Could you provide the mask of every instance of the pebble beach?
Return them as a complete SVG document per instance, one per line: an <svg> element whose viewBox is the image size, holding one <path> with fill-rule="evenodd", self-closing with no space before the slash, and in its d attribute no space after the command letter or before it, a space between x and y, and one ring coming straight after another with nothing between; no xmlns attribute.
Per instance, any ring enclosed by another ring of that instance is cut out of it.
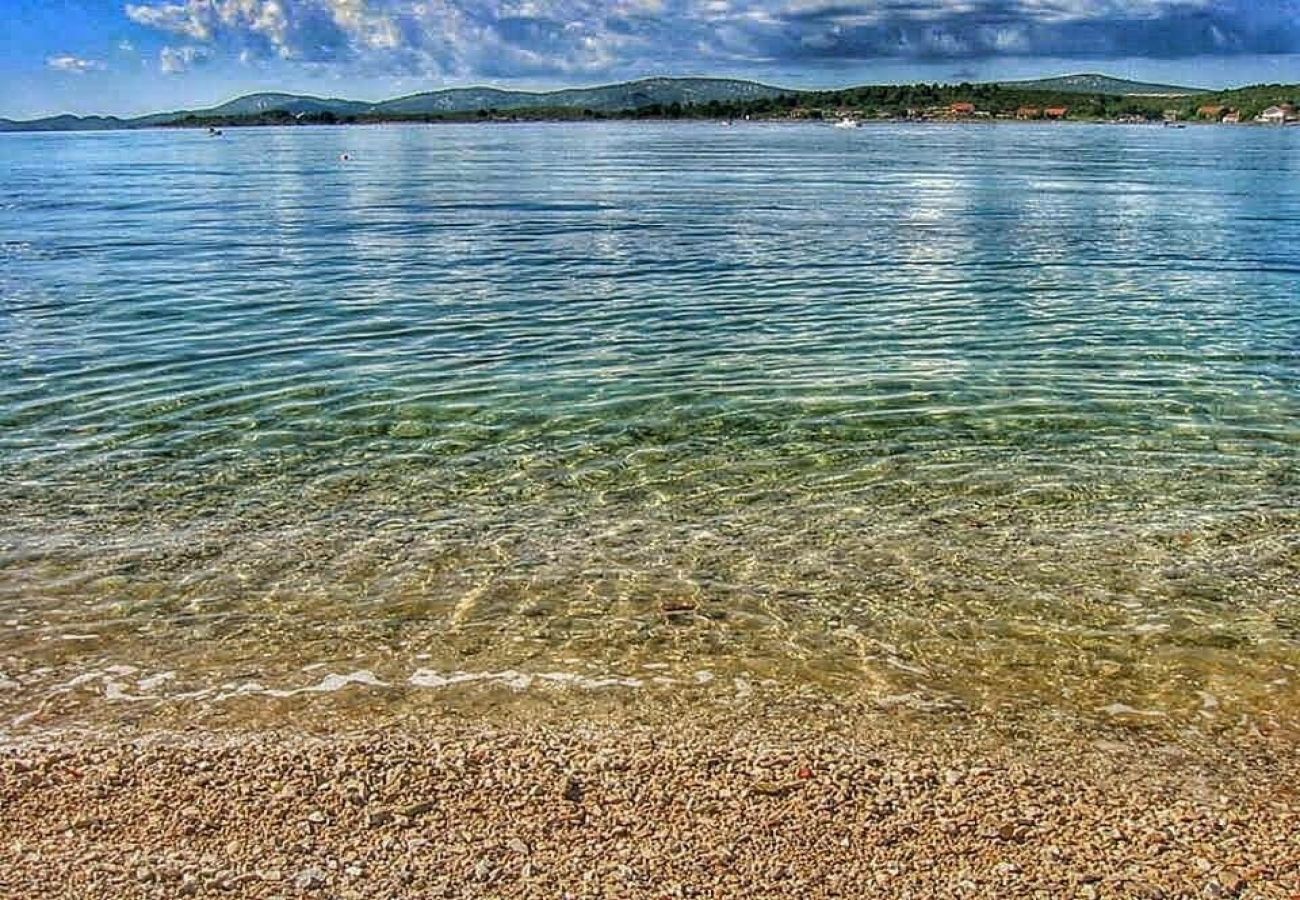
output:
<svg viewBox="0 0 1300 900"><path fill-rule="evenodd" d="M916 729L866 729L850 737L790 727L605 724L539 727L517 724L438 725L416 734L387 729L319 737L297 733L195 731L73 732L28 739L0 750L0 896L31 898L315 897L332 898L1018 897L1293 898L1300 895L1300 759L1293 742L1262 740L1248 746L1187 748L1152 735L1046 745L993 744L950 729L928 736Z"/></svg>

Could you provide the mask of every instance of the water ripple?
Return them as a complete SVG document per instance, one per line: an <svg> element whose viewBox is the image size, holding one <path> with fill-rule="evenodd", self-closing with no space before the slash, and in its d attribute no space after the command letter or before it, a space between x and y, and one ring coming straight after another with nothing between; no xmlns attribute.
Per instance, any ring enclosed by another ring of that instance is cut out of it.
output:
<svg viewBox="0 0 1300 900"><path fill-rule="evenodd" d="M847 136L810 126L620 125L249 130L215 141L187 132L0 137L0 507L0 613L5 669L129 665L233 677L258 659L275 674L347 655L348 671L570 672L575 658L594 683L650 664L687 683L700 668L892 697L927 691L983 708L1152 709L1204 718L1197 691L1212 692L1223 717L1297 709L1300 518L1300 131L1156 129L871 127Z"/></svg>

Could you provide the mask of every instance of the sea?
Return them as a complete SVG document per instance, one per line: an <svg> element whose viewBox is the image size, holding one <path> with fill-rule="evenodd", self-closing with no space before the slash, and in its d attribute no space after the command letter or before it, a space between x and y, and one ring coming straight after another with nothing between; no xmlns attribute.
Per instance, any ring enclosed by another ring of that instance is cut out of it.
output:
<svg viewBox="0 0 1300 900"><path fill-rule="evenodd" d="M474 714L503 706L633 704L644 713L788 702L1041 727L1276 731L1300 724L1300 129L1042 124L882 124L846 130L813 123L594 122L265 128L0 135L0 734L121 721L220 721L234 714L267 720L346 697L344 716Z"/></svg>

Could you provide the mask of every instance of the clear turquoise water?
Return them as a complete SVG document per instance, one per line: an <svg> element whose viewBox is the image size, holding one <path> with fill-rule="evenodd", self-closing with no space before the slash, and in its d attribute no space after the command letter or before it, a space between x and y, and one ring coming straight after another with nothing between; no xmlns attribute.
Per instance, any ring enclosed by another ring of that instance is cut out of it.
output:
<svg viewBox="0 0 1300 900"><path fill-rule="evenodd" d="M522 687L693 692L720 700L764 686L991 715L1030 708L1065 718L1277 723L1300 713L1300 129L883 125L849 132L811 125L595 124L357 128L2 136L0 140L0 613L0 712L20 723L34 710L220 702L229 694L338 686L328 674L438 691L457 673L490 691Z"/></svg>

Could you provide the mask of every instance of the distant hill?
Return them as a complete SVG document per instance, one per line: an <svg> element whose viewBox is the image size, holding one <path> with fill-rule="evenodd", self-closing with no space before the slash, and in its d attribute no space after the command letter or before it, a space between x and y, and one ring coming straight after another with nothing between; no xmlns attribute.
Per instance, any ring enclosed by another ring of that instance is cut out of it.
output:
<svg viewBox="0 0 1300 900"><path fill-rule="evenodd" d="M344 121L378 122L410 119L469 118L494 112L538 118L620 114L722 116L788 114L796 107L861 108L869 114L902 114L913 108L971 100L986 110L1017 109L1017 105L1070 107L1072 116L1102 118L1146 112L1158 117L1166 106L1190 106L1185 112L1194 116L1197 103L1224 102L1251 118L1268 103L1295 102L1295 86L1261 85L1216 92L1195 88L1128 81L1098 74L1078 74L1037 80L976 85L874 85L822 91L792 90L744 80L716 78L652 78L593 87L537 92L480 87L443 89L377 102L277 93L261 93L243 96L211 108L166 112L135 118L58 116L28 121L0 120L0 132L104 130L181 125L311 124ZM1090 95L1075 103L1076 95Z"/></svg>
<svg viewBox="0 0 1300 900"><path fill-rule="evenodd" d="M510 91L492 88L454 88L416 94L377 103L279 93L261 93L244 96L215 107L162 113L126 120L109 117L60 116L22 122L0 119L0 131L47 131L123 129L174 124L188 119L221 120L280 114L292 116L415 116L471 113L481 110L568 109L613 113L647 107L745 101L790 95L798 92L744 80L712 78L653 78L589 88L566 89L546 92Z"/></svg>
<svg viewBox="0 0 1300 900"><path fill-rule="evenodd" d="M659 105L733 102L788 95L797 92L749 81L711 78L653 78L590 88L567 89L548 92L507 91L488 88L451 89L417 94L376 104L372 112L411 115L472 112L481 109L513 110L526 109L588 109L608 113Z"/></svg>
<svg viewBox="0 0 1300 900"><path fill-rule="evenodd" d="M256 115L278 110L294 115L319 113L328 111L338 115L360 114L374 109L374 103L333 98L326 99L308 96L279 93L260 93L242 97L208 109L193 111L195 115L218 117L231 117ZM182 117L187 113L171 113L171 117Z"/></svg>
<svg viewBox="0 0 1300 900"><path fill-rule="evenodd" d="M60 115L37 120L19 121L0 118L0 132L29 131L72 131L95 130L113 130L128 127L127 121L114 117L103 117L97 116L81 117L70 115Z"/></svg>
<svg viewBox="0 0 1300 900"><path fill-rule="evenodd" d="M1174 97L1195 95L1210 92L1203 89L1129 81L1095 73L1087 73L1024 81L998 82L1000 86L1017 89L1048 92L1093 94L1127 96L1159 96Z"/></svg>

